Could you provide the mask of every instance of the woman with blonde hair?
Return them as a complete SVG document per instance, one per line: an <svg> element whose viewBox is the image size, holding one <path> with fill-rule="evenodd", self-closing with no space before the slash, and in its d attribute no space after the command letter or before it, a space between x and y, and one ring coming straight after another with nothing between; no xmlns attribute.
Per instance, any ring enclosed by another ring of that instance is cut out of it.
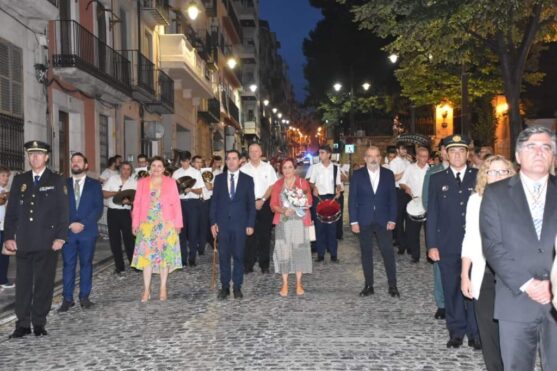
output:
<svg viewBox="0 0 557 371"><path fill-rule="evenodd" d="M479 219L482 196L487 185L515 175L515 170L511 162L498 154L485 159L478 171L475 193L470 196L467 206L466 217L466 230L462 247L461 291L468 299L475 299L475 310L484 359L488 371L503 370L499 341L499 333L498 324L494 319L495 280L493 270L486 263L482 250L482 244Z"/></svg>

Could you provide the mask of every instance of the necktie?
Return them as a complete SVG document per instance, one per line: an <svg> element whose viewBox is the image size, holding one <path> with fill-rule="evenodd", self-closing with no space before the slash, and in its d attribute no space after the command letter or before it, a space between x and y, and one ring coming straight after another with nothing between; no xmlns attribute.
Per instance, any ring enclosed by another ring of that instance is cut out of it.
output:
<svg viewBox="0 0 557 371"><path fill-rule="evenodd" d="M460 188L461 182L462 181L460 176L460 172L457 172L456 177L457 183Z"/></svg>
<svg viewBox="0 0 557 371"><path fill-rule="evenodd" d="M38 186L40 180L40 176L36 175L34 177L34 186Z"/></svg>
<svg viewBox="0 0 557 371"><path fill-rule="evenodd" d="M531 207L531 211L534 225L538 239L540 239L543 221L544 207L545 200L541 200L541 191L542 185L538 183L533 185L533 198Z"/></svg>
<svg viewBox="0 0 557 371"><path fill-rule="evenodd" d="M235 189L234 174L230 174L230 198L233 199L235 195Z"/></svg>
<svg viewBox="0 0 557 371"><path fill-rule="evenodd" d="M76 209L79 205L81 195L80 190L80 180L78 179L76 179L74 185L74 193L75 195Z"/></svg>

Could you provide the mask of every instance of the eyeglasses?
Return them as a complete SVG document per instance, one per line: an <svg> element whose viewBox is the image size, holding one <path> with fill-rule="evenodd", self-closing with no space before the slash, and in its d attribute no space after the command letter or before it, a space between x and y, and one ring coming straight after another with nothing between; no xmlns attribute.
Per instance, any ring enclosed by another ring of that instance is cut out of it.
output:
<svg viewBox="0 0 557 371"><path fill-rule="evenodd" d="M541 144L529 143L524 145L524 148L529 152L536 152L541 149L542 153L549 153L553 151L553 147L549 144Z"/></svg>
<svg viewBox="0 0 557 371"><path fill-rule="evenodd" d="M502 170L487 170L486 173L487 175L492 176L505 176L510 174L510 170L508 169L504 169Z"/></svg>

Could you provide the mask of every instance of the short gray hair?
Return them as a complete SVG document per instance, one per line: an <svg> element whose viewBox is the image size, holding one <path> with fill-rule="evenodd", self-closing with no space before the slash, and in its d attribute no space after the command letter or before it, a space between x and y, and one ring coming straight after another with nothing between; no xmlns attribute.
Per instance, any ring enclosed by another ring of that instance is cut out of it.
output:
<svg viewBox="0 0 557 371"><path fill-rule="evenodd" d="M517 138L516 143L516 152L520 151L525 143L529 140L531 136L538 134L545 134L549 136L551 140L552 149L554 154L557 153L556 135L555 132L543 126L539 126L535 125L536 126L530 126L525 129L521 131Z"/></svg>

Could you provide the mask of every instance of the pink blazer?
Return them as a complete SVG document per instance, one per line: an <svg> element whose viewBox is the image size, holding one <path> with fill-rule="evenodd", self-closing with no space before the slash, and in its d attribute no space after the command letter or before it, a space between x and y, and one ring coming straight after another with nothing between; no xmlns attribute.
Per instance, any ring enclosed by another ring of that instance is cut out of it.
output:
<svg viewBox="0 0 557 371"><path fill-rule="evenodd" d="M272 191L270 204L271 210L275 213L273 221L273 224L279 224L281 214L277 211L282 207L280 196L284 185L284 178L280 178L274 183ZM312 206L312 197L311 190L309 184L306 180L296 176L295 186L304 190L308 199L308 205ZM303 222L306 227L312 224L311 215L310 209L307 209L303 218Z"/></svg>
<svg viewBox="0 0 557 371"><path fill-rule="evenodd" d="M160 195L161 206L164 221L172 221L175 228L183 228L182 212L176 180L164 175ZM136 194L134 200L132 212L132 229L138 228L141 223L147 221L147 216L150 206L150 177L146 177L138 180Z"/></svg>

